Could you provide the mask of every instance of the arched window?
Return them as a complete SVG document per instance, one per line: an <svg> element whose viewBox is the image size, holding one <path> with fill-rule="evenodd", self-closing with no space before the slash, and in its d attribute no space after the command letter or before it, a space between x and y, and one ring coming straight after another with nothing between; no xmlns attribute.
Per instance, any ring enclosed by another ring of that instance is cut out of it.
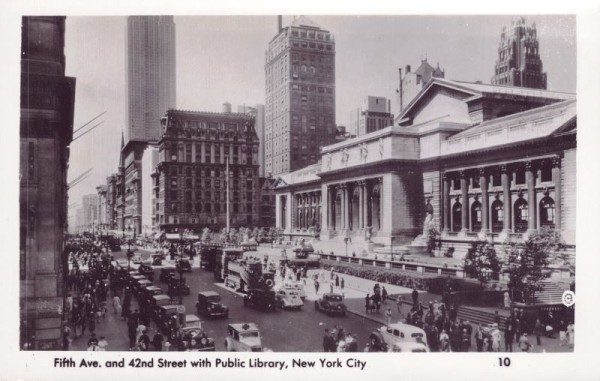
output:
<svg viewBox="0 0 600 381"><path fill-rule="evenodd" d="M491 206L491 224L492 232L501 232L503 228L504 218L504 207L503 202L499 200L495 200Z"/></svg>
<svg viewBox="0 0 600 381"><path fill-rule="evenodd" d="M480 201L476 201L472 204L471 209L471 214L472 230L473 232L477 232L481 231L482 223L482 207Z"/></svg>
<svg viewBox="0 0 600 381"><path fill-rule="evenodd" d="M528 227L529 214L528 213L528 203L523 198L519 198L514 205L515 233L522 233L526 231Z"/></svg>
<svg viewBox="0 0 600 381"><path fill-rule="evenodd" d="M554 200L550 197L546 196L541 200L539 205L540 215L540 224L543 228L544 226L554 228L555 224L555 204Z"/></svg>
<svg viewBox="0 0 600 381"><path fill-rule="evenodd" d="M460 202L455 202L452 208L452 231L455 232L459 232L462 228L462 206Z"/></svg>

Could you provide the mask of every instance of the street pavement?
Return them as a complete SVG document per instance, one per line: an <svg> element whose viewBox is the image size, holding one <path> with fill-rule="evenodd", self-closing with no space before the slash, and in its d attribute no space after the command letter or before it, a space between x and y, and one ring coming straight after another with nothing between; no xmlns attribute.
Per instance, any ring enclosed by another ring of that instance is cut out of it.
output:
<svg viewBox="0 0 600 381"><path fill-rule="evenodd" d="M322 352L322 339L325 328L332 329L336 326L342 326L345 331L357 335L360 351L364 347L371 332L385 324L385 310L389 306L392 312L391 322L402 321L412 304L411 289L397 286L383 284L391 295L402 295L405 303L399 311L395 300L390 300L377 312L365 313L365 295L371 293L375 282L341 274L345 279L345 289L333 286L333 291L343 294L349 313L344 317L329 316L314 309L314 302L322 293L331 291L330 271L320 270L309 271L305 289L307 297L303 308L299 311L285 311L278 309L273 312L258 311L243 306L243 295L215 281L212 273L199 268L199 257L192 262L192 272L183 274L191 291L191 295L182 297L187 314L196 314L195 302L199 291L217 291L220 295L223 303L229 307L230 315L228 319L206 319L201 316L206 334L215 339L216 351L225 351L224 343L227 331L227 324L246 322L256 323L261 331L264 348L277 352ZM127 351L129 347L126 323L109 308L109 314L97 324L96 337L105 336L109 344L109 350ZM533 352L565 352L573 350L560 346L558 339L542 338L542 346L535 345L535 337L529 338L534 345ZM72 341L71 350L86 350L89 333ZM278 260L280 249L263 250L262 246L253 256L268 255L271 260ZM419 291L419 301L426 305L440 296ZM166 285L158 282L159 267L172 267L173 263L168 260L163 262L163 266L155 267L155 285L162 287L166 294ZM320 289L317 295L311 277L315 272L319 272ZM154 250L140 249L143 257L149 256ZM125 258L124 251L114 253L115 259ZM155 326L152 322L150 334L154 334ZM277 277L276 287L282 278ZM138 265L131 264L133 269Z"/></svg>

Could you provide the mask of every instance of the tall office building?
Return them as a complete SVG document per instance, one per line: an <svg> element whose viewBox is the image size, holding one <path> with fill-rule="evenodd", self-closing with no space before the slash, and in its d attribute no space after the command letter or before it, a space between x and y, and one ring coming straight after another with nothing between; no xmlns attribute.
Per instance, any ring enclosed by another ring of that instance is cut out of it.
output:
<svg viewBox="0 0 600 381"><path fill-rule="evenodd" d="M348 133L359 136L391 126L394 124L394 117L391 111L391 101L384 97L372 96L367 96L364 100L362 106L353 110L350 114Z"/></svg>
<svg viewBox="0 0 600 381"><path fill-rule="evenodd" d="M543 71L543 67L539 52L539 42L537 38L537 32L535 22L531 26L527 26L523 17L513 21L509 29L503 27L501 34L500 44L498 49L499 57L495 65L495 73L491 80L492 84L499 85L545 89L547 88L547 76Z"/></svg>
<svg viewBox="0 0 600 381"><path fill-rule="evenodd" d="M439 62L435 68L428 63L426 58L421 60L421 64L415 71L411 71L411 66L406 64L405 69L404 76L402 76L402 69L399 69L400 81L400 87L399 91L400 97L400 111L402 112L431 79L436 78L445 78L445 71L440 68Z"/></svg>
<svg viewBox="0 0 600 381"><path fill-rule="evenodd" d="M149 142L156 143L161 135L160 119L167 110L175 107L176 90L175 77L175 27L172 16L129 16L127 27L127 50L128 64L126 73L127 77L128 94L127 98L128 118L125 131L125 144L121 151L121 177L123 181L123 191L121 194L122 228L139 234L142 229L142 155Z"/></svg>
<svg viewBox="0 0 600 381"><path fill-rule="evenodd" d="M128 116L126 134L126 143L132 140L141 141L158 141L160 134L160 119L167 109L175 107L176 94L175 53L175 25L173 21L173 16L129 16L127 22L127 56L128 60L126 75L127 86Z"/></svg>
<svg viewBox="0 0 600 381"><path fill-rule="evenodd" d="M269 43L265 58L266 96L264 145L265 149L265 173L278 174L296 170L317 162L320 156L320 147L335 142L336 131L335 114L335 42L332 34L305 17L295 18L290 26L283 28L280 15L278 33Z"/></svg>

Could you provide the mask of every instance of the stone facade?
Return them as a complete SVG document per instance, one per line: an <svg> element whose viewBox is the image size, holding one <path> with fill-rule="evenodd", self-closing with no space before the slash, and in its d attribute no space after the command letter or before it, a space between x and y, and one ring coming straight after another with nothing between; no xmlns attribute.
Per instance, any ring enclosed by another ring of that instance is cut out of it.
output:
<svg viewBox="0 0 600 381"><path fill-rule="evenodd" d="M340 237L371 241L381 245L409 245L414 238L423 231L426 215L431 214L432 218L428 225L441 230L441 247L457 247L457 255L464 254L468 243L479 238L500 242L506 239L524 239L528 233L544 227L552 227L561 231L567 244L574 245L575 205L576 100L574 95L568 94L432 79L396 121L401 124L322 148L321 163L279 177L277 187L277 224L289 235L306 235L315 223L304 215L306 208L321 208L320 239L333 239ZM442 98L448 107L443 118L438 115L436 98Z"/></svg>
<svg viewBox="0 0 600 381"><path fill-rule="evenodd" d="M64 238L67 227L67 171L69 156L69 145L72 139L75 92L75 78L65 76L65 58L64 51L65 17L22 17L20 152L20 319L21 348L39 350L58 350L61 346L63 298L65 294L64 277L68 269L63 256Z"/></svg>

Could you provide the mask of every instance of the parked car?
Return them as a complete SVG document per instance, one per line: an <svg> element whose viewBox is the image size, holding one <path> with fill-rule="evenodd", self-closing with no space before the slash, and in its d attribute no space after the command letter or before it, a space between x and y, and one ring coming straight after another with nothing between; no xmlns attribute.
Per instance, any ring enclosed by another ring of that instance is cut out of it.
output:
<svg viewBox="0 0 600 381"><path fill-rule="evenodd" d="M159 277L159 281L164 283L168 283L172 279L176 277L177 273L175 269L173 268L162 268L160 272Z"/></svg>
<svg viewBox="0 0 600 381"><path fill-rule="evenodd" d="M369 340L372 349L379 351L394 351L394 344L399 343L410 342L425 346L427 348L425 332L424 330L418 327L402 323L395 323L388 326L383 326L371 333Z"/></svg>
<svg viewBox="0 0 600 381"><path fill-rule="evenodd" d="M140 295L140 302L147 302L152 303L152 300L151 300L153 296L162 294L162 290L160 287L153 285L149 285L141 290Z"/></svg>
<svg viewBox="0 0 600 381"><path fill-rule="evenodd" d="M151 309L153 313L153 316L156 317L159 313L159 309L160 307L172 304L170 296L163 294L159 294L157 295L153 295L150 300L151 305Z"/></svg>
<svg viewBox="0 0 600 381"><path fill-rule="evenodd" d="M303 307L304 303L300 297L299 293L295 289L287 288L280 288L276 293L277 306L283 309L300 309Z"/></svg>
<svg viewBox="0 0 600 381"><path fill-rule="evenodd" d="M347 309L346 305L343 302L343 297L341 294L333 293L324 293L321 298L315 301L315 309L318 311L324 312L328 314L336 314L344 316L346 315Z"/></svg>
<svg viewBox="0 0 600 381"><path fill-rule="evenodd" d="M199 351L215 351L215 343L213 338L207 337L204 330L200 327L191 326L183 328L183 340L187 343L186 347L186 351L194 352Z"/></svg>
<svg viewBox="0 0 600 381"><path fill-rule="evenodd" d="M256 324L252 323L237 323L228 325L228 335L225 340L226 351L241 351L262 352L262 346L260 332Z"/></svg>
<svg viewBox="0 0 600 381"><path fill-rule="evenodd" d="M244 306L262 310L267 311L271 311L275 309L276 303L275 292L271 290L255 289L250 289L244 297Z"/></svg>
<svg viewBox="0 0 600 381"><path fill-rule="evenodd" d="M196 306L198 315L202 315L210 317L222 317L227 318L229 313L229 308L220 302L220 296L218 293L211 291L204 291L198 293Z"/></svg>
<svg viewBox="0 0 600 381"><path fill-rule="evenodd" d="M164 305L157 308L157 312L155 315L154 320L159 330L169 338L179 327L183 326L183 322L185 310L185 307L182 305L172 305Z"/></svg>
<svg viewBox="0 0 600 381"><path fill-rule="evenodd" d="M187 272L191 272L192 270L191 264L189 260L187 259L181 259L176 262L176 267L177 271L182 270L180 271Z"/></svg>
<svg viewBox="0 0 600 381"><path fill-rule="evenodd" d="M150 281L153 281L154 279L154 271L152 267L150 265L146 264L141 264L138 269L138 272L143 275L147 277Z"/></svg>

